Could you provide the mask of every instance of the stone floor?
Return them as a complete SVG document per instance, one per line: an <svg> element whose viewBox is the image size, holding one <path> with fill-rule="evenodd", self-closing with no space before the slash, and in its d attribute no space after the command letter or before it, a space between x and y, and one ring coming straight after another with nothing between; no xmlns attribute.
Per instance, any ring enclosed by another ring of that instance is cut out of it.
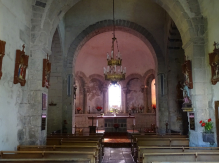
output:
<svg viewBox="0 0 219 163"><path fill-rule="evenodd" d="M134 163L133 159L131 155L131 149L129 148L109 148L105 147L104 150L104 155L102 163Z"/></svg>

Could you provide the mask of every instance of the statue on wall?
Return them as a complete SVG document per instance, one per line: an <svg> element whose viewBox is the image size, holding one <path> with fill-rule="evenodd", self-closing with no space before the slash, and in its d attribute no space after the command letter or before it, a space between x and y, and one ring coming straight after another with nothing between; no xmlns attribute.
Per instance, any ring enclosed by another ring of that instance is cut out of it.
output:
<svg viewBox="0 0 219 163"><path fill-rule="evenodd" d="M5 54L5 46L6 42L0 40L0 80L2 76L2 70L1 72L2 68L2 64L3 58Z"/></svg>
<svg viewBox="0 0 219 163"><path fill-rule="evenodd" d="M184 75L184 84L188 86L187 87L190 89L193 89L193 86L192 73L191 61L190 60L186 60L182 66L182 70Z"/></svg>
<svg viewBox="0 0 219 163"><path fill-rule="evenodd" d="M47 55L47 59L43 59L43 66L42 81L42 87L44 87L49 88L50 84L49 85L50 79L51 65L50 61L49 63L48 53Z"/></svg>
<svg viewBox="0 0 219 163"><path fill-rule="evenodd" d="M211 67L211 74L212 72L211 81L214 86L219 80L219 47L218 49L219 44L215 42L214 41L214 45L215 47L213 53L209 53L209 63Z"/></svg>
<svg viewBox="0 0 219 163"><path fill-rule="evenodd" d="M26 69L28 66L28 62L29 56L25 55L25 52L24 51L25 45L22 45L23 49L22 51L20 50L16 50L16 58L15 63L14 78L14 84L20 83L21 86L24 86L26 82L25 77L26 79Z"/></svg>

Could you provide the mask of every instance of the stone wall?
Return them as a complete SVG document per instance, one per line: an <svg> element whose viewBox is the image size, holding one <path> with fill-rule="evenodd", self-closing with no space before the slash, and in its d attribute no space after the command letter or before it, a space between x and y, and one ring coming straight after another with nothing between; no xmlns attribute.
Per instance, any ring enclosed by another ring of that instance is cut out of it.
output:
<svg viewBox="0 0 219 163"><path fill-rule="evenodd" d="M62 84L63 60L63 53L62 51L60 39L58 31L56 29L56 31L53 38L52 47L52 55L50 55L51 68L50 81L50 85L48 93L48 102L50 103L52 102L56 104L56 106L49 106L48 109L48 125L47 132L48 134L54 131L58 130L62 130L62 126L63 122L62 117L62 111L63 107L62 98Z"/></svg>
<svg viewBox="0 0 219 163"><path fill-rule="evenodd" d="M2 71L3 73L2 79L0 81L0 144L0 150L15 150L17 145L22 144L42 144L45 140L45 131L41 131L41 124L42 102L42 91L36 92L32 90L40 90L36 83L41 82L39 84L42 88L42 72L38 73L38 69L32 69L32 64L42 67L42 61L39 57L41 63L36 62L32 62L32 56L36 54L30 51L30 34L32 11L32 1L28 0L11 1L5 0L0 0L0 40L6 41L5 55L3 59ZM27 82L25 86L21 88L20 84L13 84L15 61L16 49L21 49L24 43L26 47L24 52L29 56L29 60L26 77ZM30 80L35 80L31 83Z"/></svg>

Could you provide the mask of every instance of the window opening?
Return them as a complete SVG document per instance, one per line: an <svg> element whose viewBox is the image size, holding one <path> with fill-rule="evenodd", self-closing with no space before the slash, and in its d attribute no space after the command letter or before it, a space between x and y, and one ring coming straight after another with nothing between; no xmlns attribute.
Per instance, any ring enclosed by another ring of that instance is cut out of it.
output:
<svg viewBox="0 0 219 163"><path fill-rule="evenodd" d="M119 84L115 84L114 86L114 84L110 84L108 91L109 93L108 99L109 101L109 108L113 108L111 107L119 109L121 108L121 86Z"/></svg>
<svg viewBox="0 0 219 163"><path fill-rule="evenodd" d="M155 79L153 79L151 83L151 94L152 104L152 108L155 109L156 109L156 94L155 83Z"/></svg>

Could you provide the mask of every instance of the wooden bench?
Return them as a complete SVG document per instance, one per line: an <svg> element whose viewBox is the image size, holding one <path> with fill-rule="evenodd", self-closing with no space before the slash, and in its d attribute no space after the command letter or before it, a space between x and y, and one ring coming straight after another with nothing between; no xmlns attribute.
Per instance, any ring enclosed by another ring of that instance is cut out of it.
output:
<svg viewBox="0 0 219 163"><path fill-rule="evenodd" d="M136 142L132 143L132 153L134 156L134 149L138 147L136 146L164 146L168 147L175 146L181 146L188 147L189 145L189 138L136 138Z"/></svg>
<svg viewBox="0 0 219 163"><path fill-rule="evenodd" d="M43 159L70 159L79 160L89 159L90 162L93 163L97 162L97 160L95 156L95 152L74 151L1 151L1 160L6 159Z"/></svg>
<svg viewBox="0 0 219 163"><path fill-rule="evenodd" d="M185 152L182 152L178 153L144 153L143 156L143 163L160 162L195 162L199 161L214 162L218 162L219 158L219 152Z"/></svg>
<svg viewBox="0 0 219 163"><path fill-rule="evenodd" d="M0 162L9 163L20 163L18 162L25 163L52 163L56 162L61 163L67 163L65 162L70 163L90 163L90 159L82 158L80 160L77 158L63 159L64 158L60 159L15 159L17 160L13 159L0 159Z"/></svg>
<svg viewBox="0 0 219 163"><path fill-rule="evenodd" d="M103 134L99 134L89 135L81 135L67 134L56 134L54 135L48 135L47 138L66 138L70 137L74 138L89 137L103 137Z"/></svg>
<svg viewBox="0 0 219 163"><path fill-rule="evenodd" d="M89 145L91 146L87 145L86 146L76 145L70 145L66 146L62 145L50 145L46 146L19 146L17 147L17 151L81 151L88 152L90 151L95 152L95 155L98 159L100 163L102 160L102 152L98 146L96 145Z"/></svg>
<svg viewBox="0 0 219 163"><path fill-rule="evenodd" d="M48 138L47 141L46 145L61 145L61 142L64 141L99 141L100 145L102 142L102 138L90 138L84 137L86 138Z"/></svg>
<svg viewBox="0 0 219 163"><path fill-rule="evenodd" d="M135 134L131 136L131 150L133 154L134 150L133 148L136 147L136 140L142 138L188 138L188 136L186 135L135 135Z"/></svg>
<svg viewBox="0 0 219 163"><path fill-rule="evenodd" d="M138 162L142 162L143 153L173 153L178 152L176 153L185 152L219 152L219 148L217 147L156 147L142 146L138 146L137 154L137 158Z"/></svg>

